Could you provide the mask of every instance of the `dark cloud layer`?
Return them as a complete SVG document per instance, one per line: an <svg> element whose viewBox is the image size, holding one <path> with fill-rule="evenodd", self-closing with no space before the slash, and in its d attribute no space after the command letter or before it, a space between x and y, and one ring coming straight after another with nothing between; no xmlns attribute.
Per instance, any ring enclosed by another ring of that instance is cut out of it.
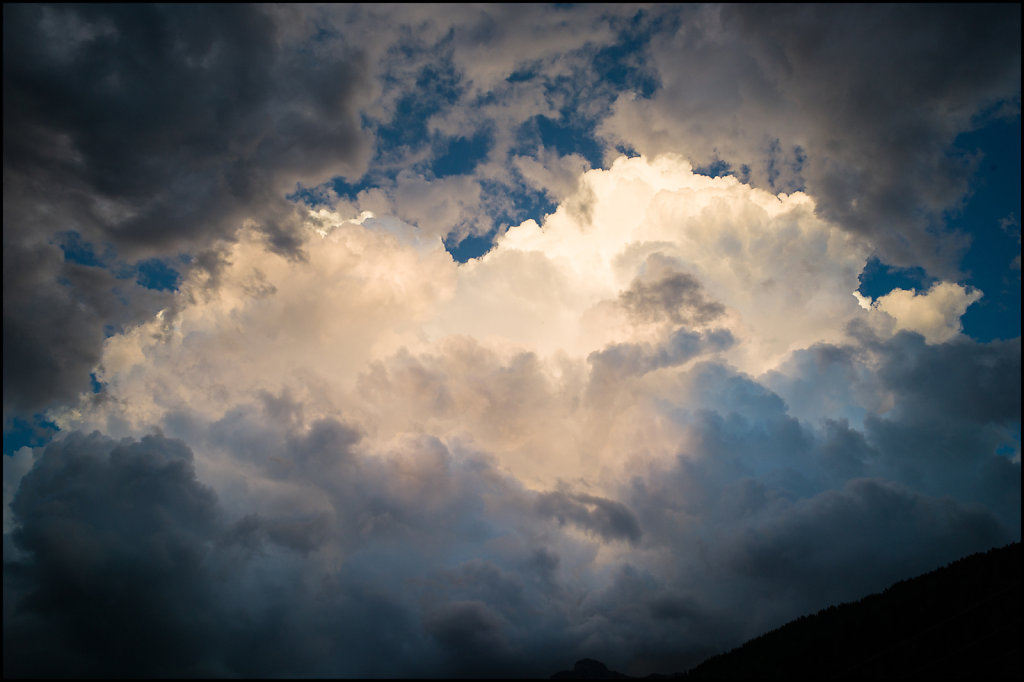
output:
<svg viewBox="0 0 1024 682"><path fill-rule="evenodd" d="M607 541L621 540L636 544L642 536L642 531L636 519L627 507L618 502L595 496L558 491L540 494L537 503L537 509L541 514L555 518L561 524L571 523L583 530L594 534Z"/></svg>
<svg viewBox="0 0 1024 682"><path fill-rule="evenodd" d="M985 433L991 421L964 414L958 428L979 446L943 463L949 475L934 479L923 493L909 463L935 457L935 425L951 408L941 402L921 403L915 398L932 376L883 372L884 384L898 392L894 408L859 429L841 418L813 423L795 418L779 394L726 366L707 360L679 373L697 391L695 411L667 403L655 408L684 428L678 455L663 464L636 468L614 496L558 490L530 493L477 452L461 450L427 435L405 440L386 458L362 452L363 433L335 418L299 425L300 407L285 394L238 406L213 423L198 414L170 415L168 427L260 474L261 487L246 490L222 481L220 497L196 478L191 450L181 441L159 436L123 440L73 433L47 446L22 482L12 505L16 527L5 555L5 675L457 675L546 675L569 659L600 655L631 671L679 670L801 613L882 588L889 583L1019 535L1019 469L994 453ZM968 350L968 345L926 346L907 333L872 348L820 348L798 374L828 373L828 363L854 367L872 353L910 368ZM624 550L604 569L594 572L591 542ZM986 345L990 367L1014 362L1015 345ZM973 391L999 390L1002 373L973 372Z"/></svg>
<svg viewBox="0 0 1024 682"><path fill-rule="evenodd" d="M58 444L52 444L22 484L11 508L23 522L13 538L22 562L5 553L5 651L5 675L113 676L202 674L203 649L209 645L210 606L216 605L216 586L207 583L206 564L222 522L214 493L197 482L192 467L192 454L183 443L152 436L138 442L115 443L95 433L91 436L75 435Z"/></svg>
<svg viewBox="0 0 1024 682"><path fill-rule="evenodd" d="M99 362L103 339L172 302L168 293L145 289L129 279L121 279L102 267L81 265L64 259L59 249L49 244L7 244L5 215L3 340L3 400L5 420L14 414L30 414L52 406L57 402L70 400L89 388L89 375Z"/></svg>
<svg viewBox="0 0 1024 682"><path fill-rule="evenodd" d="M560 593L552 574L560 561L539 542L503 568L484 558L451 563L445 553L467 540L477 544L496 532L495 524L542 523L521 491L480 462L458 466L443 447L413 472L407 466L353 457L353 431L330 419L298 433L281 427L286 447L274 450L276 459L296 465L270 471L314 497L326 495L331 505L319 514L302 514L285 507L232 520L215 494L196 479L191 451L180 441L159 436L115 441L98 434L73 433L47 447L21 485L11 508L19 523L5 554L4 676L379 676L539 674L558 663L555 651L532 627L551 628L537 606ZM601 510L594 518L615 533L637 534L635 523L617 502L582 496ZM343 567L331 569L310 555L329 538L348 555ZM511 506L516 516L504 520L482 513L484 492ZM538 657L523 657L524 646Z"/></svg>
<svg viewBox="0 0 1024 682"><path fill-rule="evenodd" d="M109 241L125 251L186 249L235 232L241 219L254 218L282 248L287 248L288 208L282 199L297 183L360 173L367 159L368 141L361 131L357 111L369 88L359 55L334 44L291 45L264 8L242 5L180 7L86 5L58 6L32 5L5 8L4 62L5 183L16 180L20 203L33 204L60 187L57 219L72 220L93 239Z"/></svg>
<svg viewBox="0 0 1024 682"><path fill-rule="evenodd" d="M283 198L300 182L317 183L335 176L361 174L368 158L370 138L362 132L358 111L371 89L360 54L326 39L308 46L290 43L281 26L263 7L240 5L181 6L131 5L10 5L4 7L4 409L32 413L88 389L88 373L98 357L103 327L152 315L162 306L130 287L67 277L56 235L71 231L101 251L110 247L121 259L199 255L222 238L231 238L245 220L254 220L274 248L291 253L298 248L296 208ZM209 258L195 258L193 264L201 267Z"/></svg>

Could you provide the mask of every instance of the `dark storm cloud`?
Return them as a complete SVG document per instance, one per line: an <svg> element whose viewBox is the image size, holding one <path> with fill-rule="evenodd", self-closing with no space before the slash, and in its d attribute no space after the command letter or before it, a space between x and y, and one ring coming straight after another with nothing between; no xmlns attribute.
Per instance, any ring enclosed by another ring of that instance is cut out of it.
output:
<svg viewBox="0 0 1024 682"><path fill-rule="evenodd" d="M238 500L223 501L196 479L191 451L180 441L159 436L116 441L98 434L72 433L43 450L15 496L13 546L5 554L4 676L302 676L539 675L556 668L573 637L564 633L566 613L542 606L566 599L559 571L560 559L541 543L534 503L511 480L500 477L479 460L458 464L425 440L411 454L427 458L423 481L409 478L408 463L352 459L350 430L336 422L325 422L302 433L292 433L280 458L295 461L334 454L351 463L344 472L295 472L301 496L328 498L331 504L322 514L298 514L292 504L276 510L264 494L251 490L241 498L249 508L263 504L263 510L231 520L226 509L238 507ZM611 500L584 495L570 501L590 508L584 523L601 532L636 540L639 531L627 509ZM505 552L459 563L452 558L467 541L474 547L499 535L512 544ZM317 551L329 542L346 557L340 566ZM509 515L485 510L484 494L508 509Z"/></svg>
<svg viewBox="0 0 1024 682"><path fill-rule="evenodd" d="M320 547L326 542L332 529L331 519L325 514L303 514L266 520L257 514L250 514L237 523L232 529L227 542L258 548L265 540L306 554Z"/></svg>
<svg viewBox="0 0 1024 682"><path fill-rule="evenodd" d="M701 403L709 410L687 416L697 452L716 453L715 466L686 463L696 477L694 495L742 475L772 483L772 488L792 495L839 485L852 478L875 477L899 483L920 494L949 497L964 505L982 505L1012 533L1019 533L1020 482L1019 465L1008 457L1019 446L1020 382L1020 340L980 343L964 339L929 345L917 334L903 331L885 342L869 335L848 346L819 345L796 353L779 374L766 374L766 387L713 365L701 365Z"/></svg>
<svg viewBox="0 0 1024 682"><path fill-rule="evenodd" d="M727 368L706 363L693 369L699 409L666 413L686 427L681 452L672 464L644 471L623 487L619 497L634 513L644 532L642 548L664 547L674 558L673 567L657 579L633 580L627 603L646 604L653 619L646 648L651 656L672 660L673 648L657 646L658 622L673 622L677 635L698 629L693 616L715 624L714 633L693 634L695 641L728 647L799 614L877 590L898 579L924 571L966 554L1019 538L1020 467L995 454L995 444L985 426L936 410L925 421L916 416L904 418L898 407L883 417L871 417L862 431L843 419L802 422L789 415L786 404L767 389ZM961 437L952 447L941 442L955 432ZM830 352L820 359L841 360L842 352ZM955 430L942 425L942 421L962 422ZM942 455L942 447L958 452L956 457Z"/></svg>
<svg viewBox="0 0 1024 682"><path fill-rule="evenodd" d="M903 331L881 345L883 361L878 374L886 386L897 392L900 410L908 417L931 418L943 414L982 423L1008 423L1019 419L1021 414L1021 338L982 344L968 339L958 339L942 344L928 345L920 335Z"/></svg>
<svg viewBox="0 0 1024 682"><path fill-rule="evenodd" d="M4 8L4 81L5 171L18 181L17 189L35 193L20 202L49 200L92 229L89 237L107 240L121 248L188 249L219 236L230 236L244 217L258 219L267 207L279 222L289 217L282 196L300 182L360 171L370 147L362 135L356 109L369 90L358 55L330 45L288 46L265 8L241 5L162 6L29 5ZM285 236L283 224L265 226L272 238Z"/></svg>
<svg viewBox="0 0 1024 682"><path fill-rule="evenodd" d="M723 650L804 613L880 590L897 580L926 571L967 554L1011 541L1020 533L984 506L916 492L901 484L878 478L837 479L814 475L815 468L832 466L819 460L821 454L836 448L847 448L847 455L865 459L877 454L850 440L850 433L830 433L818 442L809 433L802 453L790 458L808 474L796 487L786 465L793 435L752 423L732 422L728 433L706 434L703 444L689 447L673 466L634 478L623 498L644 526L644 550L662 548L672 559L653 574L651 564L637 563L600 597L601 611L610 617L644 623L641 636L626 647L633 656L656 661L655 670L683 669L709 653L700 647ZM732 450L712 447L709 436ZM747 433L728 441L731 433L745 428Z"/></svg>
<svg viewBox="0 0 1024 682"><path fill-rule="evenodd" d="M512 660L508 645L503 636L503 630L508 627L503 618L486 603L476 600L449 602L441 605L424 617L424 629L440 646L446 655L446 662L452 674L460 676L486 670L505 671Z"/></svg>
<svg viewBox="0 0 1024 682"><path fill-rule="evenodd" d="M662 87L650 99L620 100L622 120L606 129L645 154L679 150L700 166L723 161L754 184L777 192L804 189L815 197L820 214L851 231L867 236L885 260L900 266L923 266L938 274L953 272L962 242L934 231L943 231L946 210L959 207L976 159L951 151L956 136L1000 114L1020 115L1020 5L808 5L734 4L695 9L682 16L666 9L678 30L654 36L650 45Z"/></svg>
<svg viewBox="0 0 1024 682"><path fill-rule="evenodd" d="M291 44L264 7L239 5L5 5L4 10L4 410L38 411L88 388L88 373L98 356L103 326L154 314L161 306L125 286L121 293L135 309L111 315L120 298L107 283L67 282L55 236L74 230L86 243L128 259L204 253L219 238L230 238L246 219L254 219L273 249L291 253L298 249L296 209L283 198L298 182L317 183L338 175L361 174L371 145L362 132L358 112L371 90L360 54L325 39L302 47ZM196 258L193 265L203 267L210 258Z"/></svg>
<svg viewBox="0 0 1024 682"><path fill-rule="evenodd" d="M851 598L971 552L1008 541L1015 531L981 488L955 495L949 486L925 493L877 476L890 462L932 447L924 439L891 447L870 428L863 432L838 419L816 426L795 419L780 396L727 366L704 362L688 370L697 410L659 408L686 428L679 457L648 469L640 467L615 497L558 490L533 494L470 452L453 453L438 439L422 435L397 445L393 456L364 456L361 433L338 419L321 419L304 428L295 418L300 407L287 395L264 395L209 424L199 415L176 414L167 425L209 451L211 463L230 452L252 484L219 480L220 500L194 476L191 454L182 442L154 435L136 442L73 434L49 446L24 478L14 503L16 547L5 555L5 673L200 675L547 675L570 659L601 654L620 669L676 671L799 614ZM581 530L595 542L629 550L609 568L608 579L573 577L595 570L585 542L565 529ZM859 353L834 349L819 352L820 363L856 364ZM895 409L888 421L910 430L927 428ZM127 641L139 641L138 655L116 658ZM972 469L956 459L950 479ZM931 347L911 348L923 363Z"/></svg>
<svg viewBox="0 0 1024 682"><path fill-rule="evenodd" d="M330 673L339 671L388 672L393 663L373 658L384 651L385 640L408 627L406 610L384 596L383 586L344 580L314 588L302 587L299 570L273 566L288 558L264 543L264 539L304 555L322 542L326 523L321 519L268 518L251 515L229 524L214 493L196 480L190 451L182 442L157 436L117 442L96 434L73 434L48 446L21 485L11 507L19 523L13 535L16 551L5 553L5 675L146 676L199 676ZM338 660L353 653L345 646L322 650L320 629L374 652L346 667ZM326 439L318 431L309 438L322 446Z"/></svg>
<svg viewBox="0 0 1024 682"><path fill-rule="evenodd" d="M169 675L211 672L203 669L209 611L204 607L216 598L204 566L221 522L215 494L195 480L190 450L182 443L156 436L118 443L94 433L90 436L76 434L49 446L24 480L11 506L20 523L13 535L19 558L5 557L5 675Z"/></svg>
<svg viewBox="0 0 1024 682"><path fill-rule="evenodd" d="M973 160L948 153L955 136L978 123L972 119L1006 100L1020 114L1020 6L892 6L865 8L853 6L807 6L782 8L740 5L723 8L723 25L737 30L767 73L784 79L782 90L829 122L828 130L807 131L809 161L805 170L808 190L819 200L819 212L843 226L869 236L878 249L899 264L936 263L937 247L927 230L942 223L944 209L957 207L966 190Z"/></svg>
<svg viewBox="0 0 1024 682"><path fill-rule="evenodd" d="M900 333L877 348L882 360L878 376L894 397L893 410L865 420L865 436L882 452L887 474L922 492L949 495L959 500L982 503L1019 533L1021 496L1019 464L997 453L1003 447L1019 447L1020 391L1020 339L985 343L963 340L928 346L918 334Z"/></svg>
<svg viewBox="0 0 1024 682"><path fill-rule="evenodd" d="M877 479L852 479L840 490L827 491L795 504L777 516L757 519L722 545L722 558L730 571L757 584L754 591L764 596L800 585L799 600L806 604L839 602L876 590L905 576L917 574L955 558L1010 541L1007 529L987 510L958 504L950 499L925 496L899 485Z"/></svg>
<svg viewBox="0 0 1024 682"><path fill-rule="evenodd" d="M25 246L5 243L3 258L4 309L3 314L3 407L6 420L13 413L31 414L61 401L71 400L89 388L89 374L99 361L102 341L111 333L168 304L170 299L166 293L145 289L129 279L119 279L105 268L81 265L63 260L60 250L50 245L38 244Z"/></svg>
<svg viewBox="0 0 1024 682"><path fill-rule="evenodd" d="M642 535L642 531L635 517L627 507L619 502L591 495L555 491L540 494L536 502L538 512L544 516L555 518L561 524L570 523L587 532L592 533L607 541L624 540L636 545Z"/></svg>

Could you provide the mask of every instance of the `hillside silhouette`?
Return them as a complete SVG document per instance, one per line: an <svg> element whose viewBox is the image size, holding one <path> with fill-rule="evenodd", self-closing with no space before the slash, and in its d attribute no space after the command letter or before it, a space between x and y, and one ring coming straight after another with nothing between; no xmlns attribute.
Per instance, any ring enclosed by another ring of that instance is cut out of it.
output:
<svg viewBox="0 0 1024 682"><path fill-rule="evenodd" d="M952 679L980 678L1021 679L1021 543L1015 544L966 557L927 574L895 584L880 593L804 616L697 666L682 677L689 680L720 679L800 679L907 678Z"/></svg>
<svg viewBox="0 0 1024 682"><path fill-rule="evenodd" d="M969 556L923 575L896 583L880 593L803 616L723 654L712 657L687 672L649 677L693 680L798 679L1022 679L1021 592L1021 546L1020 542ZM587 678L592 666L554 674L560 678Z"/></svg>

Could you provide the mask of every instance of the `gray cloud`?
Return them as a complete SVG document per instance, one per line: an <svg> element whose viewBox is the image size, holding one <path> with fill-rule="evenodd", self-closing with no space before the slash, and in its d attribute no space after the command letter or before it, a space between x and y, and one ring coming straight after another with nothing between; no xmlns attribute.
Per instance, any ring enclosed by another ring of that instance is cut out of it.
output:
<svg viewBox="0 0 1024 682"><path fill-rule="evenodd" d="M5 602L11 606L5 617L5 676L78 674L88 676L148 674L209 674L207 619L212 615L200 605L215 601L214 584L207 582L205 565L222 522L214 492L197 482L192 467L192 453L180 442L152 436L137 442L114 442L95 433L89 436L74 434L60 443L52 443L23 480L11 506L20 522L12 538L25 557L11 561L5 551Z"/></svg>
<svg viewBox="0 0 1024 682"><path fill-rule="evenodd" d="M508 626L502 617L484 602L473 600L445 603L426 615L423 628L440 646L447 656L447 662L453 674L462 675L477 671L490 669L506 673L510 662L509 647L502 633Z"/></svg>
<svg viewBox="0 0 1024 682"><path fill-rule="evenodd" d="M68 279L55 236L72 230L101 250L111 247L122 260L194 254L193 266L203 267L208 258L197 258L219 239L230 238L248 218L255 221L273 249L296 253L298 213L284 197L300 182L319 182L338 175L360 176L369 158L370 139L362 130L358 112L372 91L359 53L327 39L308 47L289 42L263 7L240 5L206 6L22 5L4 9L4 410L38 411L88 388L88 373L97 358L105 327L150 316L163 306L137 287Z"/></svg>
<svg viewBox="0 0 1024 682"><path fill-rule="evenodd" d="M674 271L668 259L655 254L648 257L645 263L645 277L635 279L619 296L619 302L633 318L641 322L658 321L666 318L677 325L685 324L692 325L709 323L722 315L725 311L724 306L716 301L708 299L699 280L688 273Z"/></svg>
<svg viewBox="0 0 1024 682"><path fill-rule="evenodd" d="M11 7L5 14L4 119L8 136L4 171L18 180L20 188L50 193L55 186L64 188L57 206L91 238L109 241L124 251L188 249L234 232L243 218L254 217L283 249L289 211L283 197L297 182L361 173L370 148L356 114L369 89L358 54L327 43L300 49L282 40L274 20L260 7L239 5L194 7L40 6ZM32 193L21 200L27 212L45 197Z"/></svg>
<svg viewBox="0 0 1024 682"><path fill-rule="evenodd" d="M612 344L601 350L592 352L588 358L593 370L590 378L592 390L602 391L627 377L639 376L658 369L679 365L699 356L725 350L733 345L734 339L728 329L717 329L704 332L694 332L682 327L672 332L665 341L659 344L625 343Z"/></svg>
<svg viewBox="0 0 1024 682"><path fill-rule="evenodd" d="M948 406L936 403L929 421L898 406L881 421L902 434L898 443L873 421L797 420L779 394L721 364L704 362L682 371L696 410L668 402L656 408L683 428L679 455L660 465L636 466L617 494L527 491L478 452L425 435L392 442L390 455L363 453L363 433L338 419L318 419L303 427L300 406L287 395L265 394L211 422L196 414L170 414L165 426L205 452L219 495L195 478L190 450L180 441L154 435L137 441L71 434L47 447L22 482L13 505L16 543L5 560L5 672L208 675L542 675L565 666L564 659L602 654L614 667L639 673L685 669L701 658L794 617L1019 535L1019 478L1010 469L966 487L955 483L997 460L990 452L945 461L951 472L925 490L898 465L932 453L935 441L924 436ZM818 361L853 368L887 347L818 349ZM926 346L909 337L894 339L906 363L926 363L958 348ZM599 572L592 562L598 543L626 550ZM928 375L886 379L911 399ZM138 657L117 658L116 651L134 636L141 642ZM961 426L983 435L988 423L968 417ZM1017 497L1016 506L992 502L996 490ZM101 601L108 617L96 626ZM997 379L976 373L981 386Z"/></svg>
<svg viewBox="0 0 1024 682"><path fill-rule="evenodd" d="M3 283L4 287L3 340L4 365L3 400L5 419L13 415L37 412L61 402L73 400L79 393L89 389L89 374L99 361L103 341L109 334L122 329L141 317L152 314L171 302L169 293L142 288L130 279L120 279L105 268L81 265L63 260L60 250L51 244L7 244L5 235Z"/></svg>
<svg viewBox="0 0 1024 682"><path fill-rule="evenodd" d="M623 540L636 544L642 536L642 531L636 519L630 510L621 503L596 496L584 494L574 494L562 491L541 493L537 500L537 510L541 515L555 518L561 524L571 523L583 530L594 534L608 541Z"/></svg>
<svg viewBox="0 0 1024 682"><path fill-rule="evenodd" d="M191 451L180 441L153 435L137 441L74 433L48 446L21 483L11 507L16 519L12 551L5 551L5 675L169 676L381 674L406 675L449 669L461 646L477 643L479 651L472 665L462 658L458 670L486 672L495 660L486 655L503 636L507 614L526 618L521 601L493 602L513 581L488 563L465 567L445 591L451 594L419 615L421 601L433 591L409 580L428 578L435 565L430 547L450 532L463 533L446 517L453 512L463 514L480 485L473 483L436 513L400 513L402 507L418 502L387 488L400 475L387 465L378 471L370 464L347 473L348 483L337 482L333 499L338 517L252 514L230 523L217 495L196 480ZM385 560L395 529L381 523L345 536L345 522L363 520L375 497L411 529L417 541L401 552L413 562L395 564ZM348 437L333 424L320 424L283 454L294 459L344 452ZM320 567L315 550L340 534L352 555L340 572ZM481 587L489 603L457 600L468 581ZM542 552L548 571L558 562ZM533 589L551 587L541 579Z"/></svg>
<svg viewBox="0 0 1024 682"><path fill-rule="evenodd" d="M937 450L947 432L936 430L937 414L928 421L871 418L862 431L844 420L800 421L787 414L786 404L753 382L716 366L697 367L705 410L675 412L673 417L687 425L680 454L671 465L644 470L623 486L620 498L635 514L644 531L643 548L663 547L673 559L671 566L654 562L637 566L652 573L645 593L634 600L649 603L652 616L675 624L677 635L699 627L691 620L703 618L716 626L695 641L715 642L724 649L800 614L838 601L849 600L968 553L1019 538L1019 466L994 453L995 445L980 426L971 431L974 446L953 445L959 457L945 457ZM681 660L679 648L651 646L649 654L660 660ZM880 424L902 435L897 442Z"/></svg>
<svg viewBox="0 0 1024 682"><path fill-rule="evenodd" d="M914 575L956 557L1007 542L1007 530L986 510L959 505L951 500L920 495L904 487L875 479L852 479L841 490L827 491L792 506L776 517L756 521L722 545L728 569L758 584L753 590L763 595L800 584L800 599L808 603L831 603L852 599L900 579L900 575ZM885 548L884 562L871 558Z"/></svg>
<svg viewBox="0 0 1024 682"><path fill-rule="evenodd" d="M943 344L927 344L919 334L902 332L884 341L869 334L846 346L819 345L796 354L782 372L766 377L766 383L775 389L805 424L824 423L832 432L835 443L829 447L829 456L848 475L874 475L896 480L918 492L951 497L965 504L983 504L1011 528L1019 529L1020 490L1017 471L1019 465L997 451L1020 446L1015 430L1020 411L1020 339L983 343L960 338Z"/></svg>
<svg viewBox="0 0 1024 682"><path fill-rule="evenodd" d="M739 172L744 165L753 184L781 192L805 188L816 200L819 214L868 239L886 261L903 266L923 266L937 274L952 273L963 242L944 230L944 211L956 209L965 194L974 159L949 153L955 137L993 115L1020 114L1020 8L1016 6L897 6L842 6L722 5L705 7L677 16L673 9L661 12L674 18L673 31L656 34L649 48L662 86L650 99L621 97L614 115L603 124L608 135L648 155L674 149L702 166L722 159Z"/></svg>
<svg viewBox="0 0 1024 682"><path fill-rule="evenodd" d="M883 359L878 376L887 387L895 391L899 397L899 408L906 416L923 420L939 414L955 415L959 419L982 423L1008 423L1020 417L1021 411L1020 377L1021 373L1021 351L1020 338L982 344L963 338L942 344L928 345L920 335L904 331L879 347Z"/></svg>

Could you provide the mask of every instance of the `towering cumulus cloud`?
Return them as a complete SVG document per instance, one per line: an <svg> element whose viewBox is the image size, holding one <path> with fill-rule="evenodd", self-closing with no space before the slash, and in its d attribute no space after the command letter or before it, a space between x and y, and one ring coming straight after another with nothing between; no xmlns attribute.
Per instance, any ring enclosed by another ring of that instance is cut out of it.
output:
<svg viewBox="0 0 1024 682"><path fill-rule="evenodd" d="M988 137L1020 123L1020 7L950 8L487 6L170 7L33 5L4 7L4 674L14 676L545 676L588 656L635 675L681 670L805 612L867 593L966 554L1020 539L1020 317L982 335L970 311L986 302L1011 310L1012 296L977 277L978 261L997 265L1019 301L1019 272L1003 242L1019 249L1019 199L992 221L971 207L974 188L997 183Z"/></svg>

